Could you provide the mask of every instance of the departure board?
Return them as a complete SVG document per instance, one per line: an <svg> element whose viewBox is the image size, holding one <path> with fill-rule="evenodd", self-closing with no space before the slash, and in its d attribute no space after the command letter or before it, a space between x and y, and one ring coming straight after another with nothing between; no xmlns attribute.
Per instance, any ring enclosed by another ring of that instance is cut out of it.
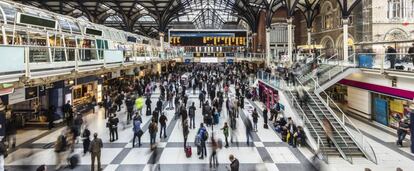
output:
<svg viewBox="0 0 414 171"><path fill-rule="evenodd" d="M209 31L197 30L192 31L190 30L170 30L169 35L169 39L170 45L175 46L247 46L247 34L246 30L221 30L213 31L207 30Z"/></svg>

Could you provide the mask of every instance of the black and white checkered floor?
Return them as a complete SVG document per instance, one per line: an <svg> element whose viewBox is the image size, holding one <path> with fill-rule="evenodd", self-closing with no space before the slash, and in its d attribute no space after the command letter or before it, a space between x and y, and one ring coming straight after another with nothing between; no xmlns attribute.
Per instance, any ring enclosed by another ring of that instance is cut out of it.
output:
<svg viewBox="0 0 414 171"><path fill-rule="evenodd" d="M145 133L142 137L143 146L132 148L132 140L133 136L131 124L126 124L126 119L123 110L118 114L121 121L119 132L119 140L109 143L109 132L105 125L106 121L103 115L103 110L97 110L97 113L88 115L83 117L92 133L97 132L99 136L104 142L104 147L102 151L102 168L106 171L128 171L153 170L192 171L211 170L209 166L209 158L199 159L195 152L194 140L197 129L190 129L190 133L188 139L189 143L193 148L193 155L190 159L186 157L183 148L183 139L181 121L173 119L174 110L166 110L166 114L168 118L167 127L167 138L161 139L157 136L158 148L157 146L156 155L150 150L149 145L150 137L147 130L151 116L143 116L143 120ZM236 135L239 143L230 144L230 147L219 150L218 155L219 167L215 170L226 170L226 167L230 162L227 157L232 153L240 162L240 170L252 171L256 170L261 171L274 171L283 170L308 171L315 170L308 160L296 148L292 148L282 141L276 133L271 129L264 129L259 126L258 131L253 134L253 145L248 146L246 143L246 138L244 126L242 119L246 117L250 117L251 111L256 104L246 100L245 108L241 113L241 117L238 118ZM14 171L24 171L35 170L38 166L43 164L47 165L50 170L54 170L55 166L55 154L53 148L47 145L55 141L64 128L42 133L44 134L18 146L18 149L10 154L6 159L6 169ZM227 111L224 110L220 118L220 123L212 128L208 127L209 133L213 132L219 138L224 139L221 128L227 120ZM194 101L197 107L196 114L196 127L202 120L201 111L197 94L190 94L189 101ZM90 170L90 154L81 157L81 164L73 170ZM159 93L155 92L152 98L153 102L152 108L154 109ZM75 153L81 154L82 150L82 143L76 145ZM263 125L263 119L260 117L258 125ZM208 154L210 154L210 149L208 144L207 146Z"/></svg>

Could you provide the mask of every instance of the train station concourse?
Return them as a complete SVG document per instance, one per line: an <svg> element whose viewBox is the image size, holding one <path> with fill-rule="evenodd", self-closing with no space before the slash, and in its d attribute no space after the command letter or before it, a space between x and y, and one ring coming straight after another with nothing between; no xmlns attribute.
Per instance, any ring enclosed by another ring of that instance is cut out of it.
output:
<svg viewBox="0 0 414 171"><path fill-rule="evenodd" d="M414 0L408 0L12 0L0 0L0 171L246 171L413 171L414 165L414 131Z"/></svg>

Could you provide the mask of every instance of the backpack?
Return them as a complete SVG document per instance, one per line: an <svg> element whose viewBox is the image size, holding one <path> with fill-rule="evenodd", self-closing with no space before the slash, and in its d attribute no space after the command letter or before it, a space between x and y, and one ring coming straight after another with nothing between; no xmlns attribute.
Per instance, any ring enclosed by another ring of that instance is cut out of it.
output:
<svg viewBox="0 0 414 171"><path fill-rule="evenodd" d="M208 136L208 131L204 131L203 136L203 140L206 141L208 140L209 134Z"/></svg>

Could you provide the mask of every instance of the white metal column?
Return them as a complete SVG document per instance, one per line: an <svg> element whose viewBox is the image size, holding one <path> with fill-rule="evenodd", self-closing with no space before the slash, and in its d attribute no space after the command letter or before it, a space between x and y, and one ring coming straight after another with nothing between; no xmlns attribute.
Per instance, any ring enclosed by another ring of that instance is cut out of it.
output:
<svg viewBox="0 0 414 171"><path fill-rule="evenodd" d="M292 18L288 18L287 20L288 26L288 53L288 58L289 64L291 64L293 60L292 61L293 53L292 55L293 45L293 40L292 25L292 20L293 20Z"/></svg>
<svg viewBox="0 0 414 171"><path fill-rule="evenodd" d="M160 52L162 58L164 54L164 33L160 32L159 34L160 42Z"/></svg>
<svg viewBox="0 0 414 171"><path fill-rule="evenodd" d="M343 21L343 54L344 62L346 62L349 55L348 54L348 22L349 22L348 18L344 18Z"/></svg>
<svg viewBox="0 0 414 171"><path fill-rule="evenodd" d="M266 63L267 67L270 67L271 58L272 56L270 48L270 28L267 28L266 31L266 52L267 56L266 59Z"/></svg>

